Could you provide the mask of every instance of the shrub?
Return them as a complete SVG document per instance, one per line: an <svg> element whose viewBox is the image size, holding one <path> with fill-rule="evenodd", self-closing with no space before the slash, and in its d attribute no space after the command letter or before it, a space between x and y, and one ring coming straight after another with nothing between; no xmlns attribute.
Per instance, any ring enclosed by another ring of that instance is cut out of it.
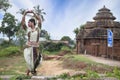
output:
<svg viewBox="0 0 120 80"><path fill-rule="evenodd" d="M6 48L5 48L0 51L0 57L13 55L19 53L20 53L20 49L19 48L14 46L15 47L11 46Z"/></svg>
<svg viewBox="0 0 120 80"><path fill-rule="evenodd" d="M61 47L66 44L60 43L48 42L44 43L42 43L40 47L41 48L44 50L51 52L57 51L61 50Z"/></svg>
<svg viewBox="0 0 120 80"><path fill-rule="evenodd" d="M65 46L64 46L60 49L63 51L71 51L71 49L69 47Z"/></svg>
<svg viewBox="0 0 120 80"><path fill-rule="evenodd" d="M58 55L61 56L63 56L67 54L73 54L71 49L67 46L62 46L61 50Z"/></svg>
<svg viewBox="0 0 120 80"><path fill-rule="evenodd" d="M67 74L69 73L64 73L60 75L59 74L58 78L65 79L71 77Z"/></svg>
<svg viewBox="0 0 120 80"><path fill-rule="evenodd" d="M3 47L1 48L5 48L11 46L12 46L16 45L7 41L3 41L0 45L1 46Z"/></svg>
<svg viewBox="0 0 120 80"><path fill-rule="evenodd" d="M88 70L87 73L87 78L90 79L96 79L100 78L99 74L94 71Z"/></svg>
<svg viewBox="0 0 120 80"><path fill-rule="evenodd" d="M113 69L113 72L107 72L106 75L108 77L114 77L120 79L120 69L116 67Z"/></svg>

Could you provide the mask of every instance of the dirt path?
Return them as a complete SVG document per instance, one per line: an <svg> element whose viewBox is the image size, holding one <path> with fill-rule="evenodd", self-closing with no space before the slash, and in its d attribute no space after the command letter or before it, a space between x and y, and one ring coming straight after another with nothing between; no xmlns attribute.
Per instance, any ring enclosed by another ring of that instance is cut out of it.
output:
<svg viewBox="0 0 120 80"><path fill-rule="evenodd" d="M106 64L110 66L115 66L120 67L120 61L113 60L106 58L99 57L95 57L90 55L82 55L98 63Z"/></svg>
<svg viewBox="0 0 120 80"><path fill-rule="evenodd" d="M38 71L39 74L38 75L50 76L54 76L59 75L63 73L66 73L71 72L69 73L74 72L76 71L69 69L64 69L62 66L62 61L54 60L50 60L48 61L43 61L41 66L39 67L37 71Z"/></svg>
<svg viewBox="0 0 120 80"><path fill-rule="evenodd" d="M72 73L76 72L76 71L69 69L64 69L62 66L62 61L56 60L46 60L48 61L43 61L41 66L40 67L39 66L37 70L39 74L37 75L51 76L59 75L63 73ZM106 64L110 66L116 66L120 67L120 61L117 61L104 58L91 56L92 55L81 55L79 56L84 56L98 63L101 63Z"/></svg>

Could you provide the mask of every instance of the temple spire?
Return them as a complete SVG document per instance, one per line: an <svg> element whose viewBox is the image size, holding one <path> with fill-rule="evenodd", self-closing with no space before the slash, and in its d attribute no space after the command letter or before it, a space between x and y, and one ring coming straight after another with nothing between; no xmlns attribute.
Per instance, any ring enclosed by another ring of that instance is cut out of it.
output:
<svg viewBox="0 0 120 80"><path fill-rule="evenodd" d="M116 19L113 15L108 8L104 7L106 6L104 4L103 8L99 9L98 13L96 15L93 19L96 20L102 20L100 19L104 20L102 19L108 19L115 20Z"/></svg>
<svg viewBox="0 0 120 80"><path fill-rule="evenodd" d="M105 5L102 7L106 8Z"/></svg>

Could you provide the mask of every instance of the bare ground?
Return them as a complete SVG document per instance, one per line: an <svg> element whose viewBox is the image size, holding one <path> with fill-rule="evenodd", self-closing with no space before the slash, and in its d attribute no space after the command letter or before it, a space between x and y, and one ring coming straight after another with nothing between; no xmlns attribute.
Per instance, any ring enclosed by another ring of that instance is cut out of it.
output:
<svg viewBox="0 0 120 80"><path fill-rule="evenodd" d="M120 61L118 61L106 58L99 57L95 57L90 55L82 55L98 63L107 64L105 65L114 66L120 67Z"/></svg>
<svg viewBox="0 0 120 80"><path fill-rule="evenodd" d="M68 69L64 69L62 66L62 61L55 60L51 60L49 61L43 61L41 67L39 67L37 71L38 71L38 75L50 76L54 76L59 75L63 73L72 73L76 71L74 70Z"/></svg>
<svg viewBox="0 0 120 80"><path fill-rule="evenodd" d="M38 67L37 72L38 70L38 75L50 76L54 76L59 75L63 73L67 73L71 74L76 72L76 71L71 69L67 69L63 68L62 61L58 60L46 60L48 61L43 61L40 67ZM110 66L116 66L120 67L120 61L117 61L104 58L91 56L92 55L82 55L80 56L84 56L96 62L109 65Z"/></svg>

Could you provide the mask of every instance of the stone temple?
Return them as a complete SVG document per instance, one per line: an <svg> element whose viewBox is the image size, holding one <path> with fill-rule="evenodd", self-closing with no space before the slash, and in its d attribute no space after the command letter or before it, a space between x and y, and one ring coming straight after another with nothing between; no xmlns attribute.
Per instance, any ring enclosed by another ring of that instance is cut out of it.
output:
<svg viewBox="0 0 120 80"><path fill-rule="evenodd" d="M91 55L104 57L111 58L119 59L120 61L120 22L114 20L117 18L114 16L113 15L109 9L104 6L103 8L99 9L98 14L97 12L95 17L93 17L94 21L93 22L88 21L85 25L83 29L80 29L80 30L76 38L76 40L77 46L76 44L77 49L77 53L80 54L89 54ZM107 29L110 29L113 33L113 45L112 47L108 47L107 38Z"/></svg>

